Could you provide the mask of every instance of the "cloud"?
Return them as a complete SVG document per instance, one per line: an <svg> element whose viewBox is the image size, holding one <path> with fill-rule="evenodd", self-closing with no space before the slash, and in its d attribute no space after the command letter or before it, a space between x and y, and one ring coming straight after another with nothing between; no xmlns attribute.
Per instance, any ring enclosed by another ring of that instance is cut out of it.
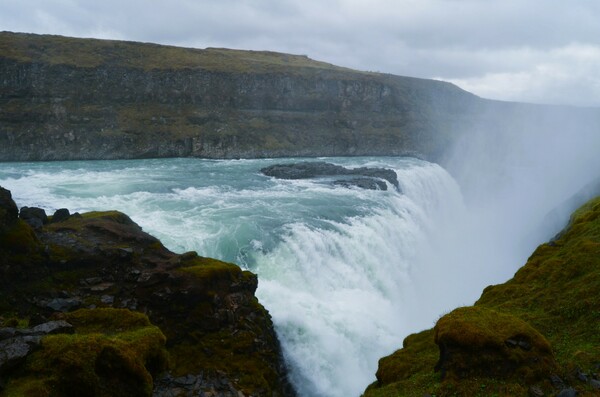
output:
<svg viewBox="0 0 600 397"><path fill-rule="evenodd" d="M570 2L559 0L377 0L368 1L356 0L130 0L126 1L42 0L17 1L0 0L0 26L7 30L153 42L202 48L211 46L247 49L263 49L307 55L316 59L358 69L452 81L481 96L514 100L597 105L597 56L600 33L600 2L589 0Z"/></svg>
<svg viewBox="0 0 600 397"><path fill-rule="evenodd" d="M500 54L513 61L505 61L512 65L519 64L518 68L511 70L507 67L498 69L478 76L449 80L467 90L489 98L540 103L562 103L585 106L600 106L600 45L574 43L564 47L553 49L549 51L534 51L530 49L525 49L508 54Z"/></svg>

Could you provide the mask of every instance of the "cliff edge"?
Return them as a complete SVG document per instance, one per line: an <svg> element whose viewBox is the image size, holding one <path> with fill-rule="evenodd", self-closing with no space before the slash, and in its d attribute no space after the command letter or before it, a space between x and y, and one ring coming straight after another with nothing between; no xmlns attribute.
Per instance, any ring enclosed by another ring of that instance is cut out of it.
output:
<svg viewBox="0 0 600 397"><path fill-rule="evenodd" d="M250 396L294 396L294 392L287 380L286 370L270 316L254 295L258 283L256 275L242 270L236 265L198 256L194 251L179 255L169 251L155 238L146 233L126 215L115 211L72 214L63 209L48 217L41 208L17 208L8 190L0 188L0 395L63 396L188 396L205 395L229 397Z"/></svg>
<svg viewBox="0 0 600 397"><path fill-rule="evenodd" d="M600 389L600 197L590 201L573 214L569 225L551 241L538 247L525 264L512 279L503 284L487 287L475 305L456 309L440 318L434 328L408 336L403 343L403 348L380 360L376 381L364 393L365 397L390 396L546 396L598 396Z"/></svg>

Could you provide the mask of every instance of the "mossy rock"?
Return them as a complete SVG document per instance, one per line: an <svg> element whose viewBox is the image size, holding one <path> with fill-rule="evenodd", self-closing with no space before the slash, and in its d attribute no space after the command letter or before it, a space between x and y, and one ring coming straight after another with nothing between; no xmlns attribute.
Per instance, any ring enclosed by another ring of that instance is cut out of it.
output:
<svg viewBox="0 0 600 397"><path fill-rule="evenodd" d="M18 220L13 226L0 235L0 250L13 254L29 254L39 249L40 245L38 238L32 228L22 220Z"/></svg>
<svg viewBox="0 0 600 397"><path fill-rule="evenodd" d="M597 391L577 378L577 372L596 374L600 360L600 197L588 202L574 213L568 226L549 243L540 245L512 279L503 284L487 287L473 307L458 309L441 318L435 328L407 337L403 348L380 360L376 382L365 391L365 397L390 396L421 396L425 393L438 396L513 396L527 395L530 386L534 385L550 395L555 393L547 375L554 373L576 388L579 396L597 395ZM446 374L433 373L434 357L439 351L435 341L444 346L438 368Z"/></svg>
<svg viewBox="0 0 600 397"><path fill-rule="evenodd" d="M400 381L407 381L411 383L430 384L436 381L440 377L434 373L433 369L439 357L438 349L433 342L434 337L433 330L428 330L409 335L404 339L402 348L393 354L380 359L378 369L376 375L378 381L369 387L368 391L373 391L378 390L379 394L384 395L388 394L397 395L393 383ZM418 395L422 396L423 392Z"/></svg>
<svg viewBox="0 0 600 397"><path fill-rule="evenodd" d="M440 319L434 329L435 335L434 340L440 350L440 357L435 370L440 370L443 376L448 376L457 379L478 376L491 377L499 379L512 378L524 379L529 383L549 376L556 371L556 365L550 344L544 336L524 321L514 316L481 307L465 307L454 310Z"/></svg>
<svg viewBox="0 0 600 397"><path fill-rule="evenodd" d="M165 337L159 329L151 324L145 315L122 309L85 309L64 315L65 319L73 324L76 330L75 334L48 335L43 339L41 349L29 356L24 368L19 372L19 376L10 379L4 392L6 396L45 396L49 397L78 396L102 397L117 396L152 396L153 376L166 369L167 357L164 347Z"/></svg>

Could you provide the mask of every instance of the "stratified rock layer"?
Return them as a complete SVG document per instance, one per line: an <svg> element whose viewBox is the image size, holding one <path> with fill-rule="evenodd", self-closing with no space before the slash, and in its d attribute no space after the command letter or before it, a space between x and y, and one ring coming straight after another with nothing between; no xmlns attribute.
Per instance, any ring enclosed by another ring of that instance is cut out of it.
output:
<svg viewBox="0 0 600 397"><path fill-rule="evenodd" d="M354 71L299 56L262 51L241 51L221 49L198 50L139 43L71 38L2 32L0 39L0 161L79 159L101 159L190 156L212 158L357 155L393 155L416 154L433 159L446 147L453 134L461 132L479 102L477 97L445 82Z"/></svg>

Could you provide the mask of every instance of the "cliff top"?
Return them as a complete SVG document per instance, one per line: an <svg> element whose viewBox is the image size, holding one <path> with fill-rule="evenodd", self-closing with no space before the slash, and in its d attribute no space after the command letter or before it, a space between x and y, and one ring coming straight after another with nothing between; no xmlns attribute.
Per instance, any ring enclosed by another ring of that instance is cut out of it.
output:
<svg viewBox="0 0 600 397"><path fill-rule="evenodd" d="M69 65L80 67L96 67L103 65L151 70L156 69L174 70L179 69L201 69L215 71L245 73L253 73L298 70L302 69L339 72L358 72L323 62L313 60L304 55L295 55L266 51L255 51L215 48L197 49L147 43L111 40L74 38L55 35L43 35L7 32L0 32L0 52L1 56L23 62L39 62Z"/></svg>

